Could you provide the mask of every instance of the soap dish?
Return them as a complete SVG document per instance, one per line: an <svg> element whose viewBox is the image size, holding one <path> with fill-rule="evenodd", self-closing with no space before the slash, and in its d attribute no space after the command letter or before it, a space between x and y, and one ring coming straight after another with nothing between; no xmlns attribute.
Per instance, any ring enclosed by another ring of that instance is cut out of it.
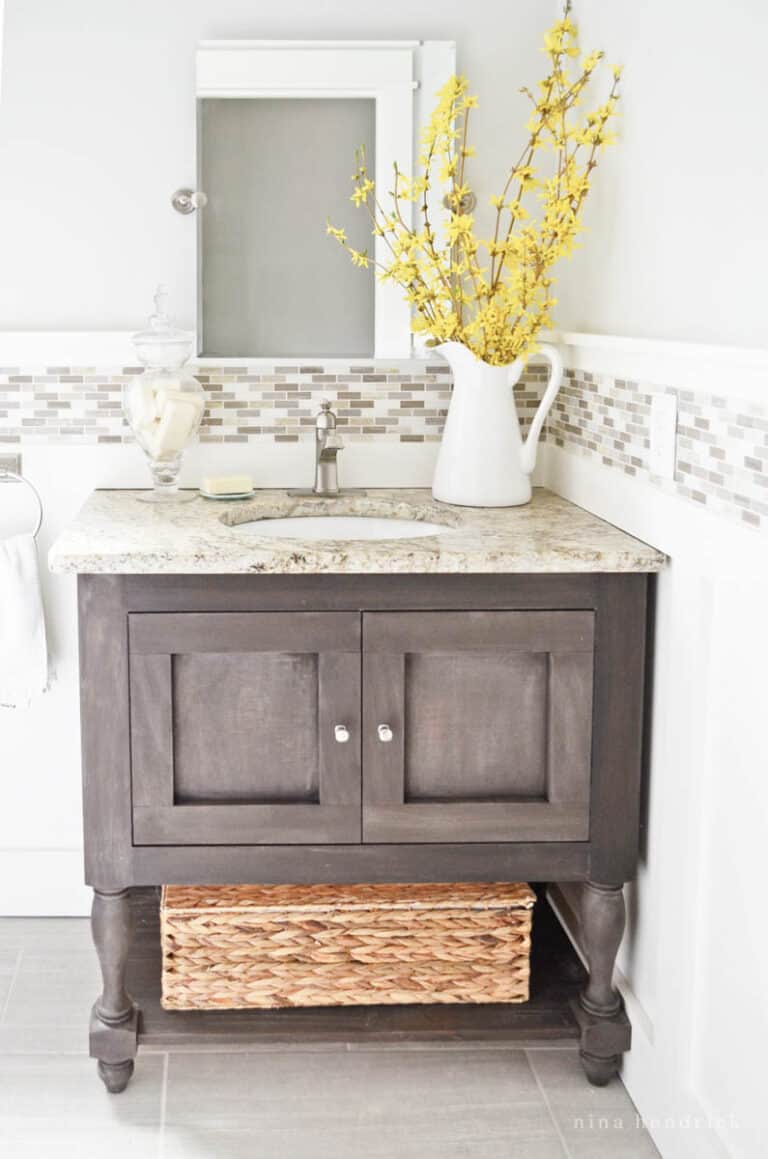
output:
<svg viewBox="0 0 768 1159"><path fill-rule="evenodd" d="M214 494L201 489L199 490L200 495L207 499L219 501L242 500L252 498L256 493L255 489L246 492L230 493Z"/></svg>

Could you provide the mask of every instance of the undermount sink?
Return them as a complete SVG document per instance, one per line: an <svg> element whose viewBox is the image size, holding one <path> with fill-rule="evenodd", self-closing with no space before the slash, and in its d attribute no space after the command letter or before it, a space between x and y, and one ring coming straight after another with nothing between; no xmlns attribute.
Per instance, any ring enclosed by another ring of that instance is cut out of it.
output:
<svg viewBox="0 0 768 1159"><path fill-rule="evenodd" d="M231 528L235 531L246 531L261 537L276 538L289 538L313 541L330 540L375 540L408 539L441 534L448 530L446 526L415 519L357 515L326 515L261 518L238 523Z"/></svg>

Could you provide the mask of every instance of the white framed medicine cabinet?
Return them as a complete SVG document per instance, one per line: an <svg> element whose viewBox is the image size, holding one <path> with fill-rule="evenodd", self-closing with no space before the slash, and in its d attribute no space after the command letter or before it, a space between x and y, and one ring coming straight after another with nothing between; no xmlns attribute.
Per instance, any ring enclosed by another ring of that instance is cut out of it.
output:
<svg viewBox="0 0 768 1159"><path fill-rule="evenodd" d="M385 241L371 236L369 215L350 201L356 148L365 145L369 172L386 207L395 161L404 173L411 174L422 128L434 107L435 95L455 70L454 42L382 41L210 41L199 45L196 62L197 132L197 189L206 195L197 215L198 354L205 358L408 358L411 354L410 308L399 289L352 265L347 254L325 234L326 220L345 229L352 245L383 261ZM432 191L433 221L443 215L439 190Z"/></svg>

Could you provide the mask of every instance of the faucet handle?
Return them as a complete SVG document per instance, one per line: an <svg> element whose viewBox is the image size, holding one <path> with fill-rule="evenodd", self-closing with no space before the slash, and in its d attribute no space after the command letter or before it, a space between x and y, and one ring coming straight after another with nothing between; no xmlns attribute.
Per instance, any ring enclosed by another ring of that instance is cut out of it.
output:
<svg viewBox="0 0 768 1159"><path fill-rule="evenodd" d="M337 424L336 414L332 411L330 400L324 399L321 403L321 408L316 417L316 428L319 430L334 430Z"/></svg>

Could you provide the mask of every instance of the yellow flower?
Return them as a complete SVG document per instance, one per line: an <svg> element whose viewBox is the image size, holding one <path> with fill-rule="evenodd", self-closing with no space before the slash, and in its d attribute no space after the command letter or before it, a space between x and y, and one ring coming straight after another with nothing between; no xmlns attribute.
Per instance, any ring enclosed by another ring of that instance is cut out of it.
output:
<svg viewBox="0 0 768 1159"><path fill-rule="evenodd" d="M354 203L358 207L366 203L369 195L374 189L374 183L370 179L364 178L355 188L350 198Z"/></svg>
<svg viewBox="0 0 768 1159"><path fill-rule="evenodd" d="M482 240L475 236L473 215L461 212L470 188L464 181L465 160L475 152L467 140L468 112L478 104L463 76L452 76L437 95L436 105L422 132L417 174L403 175L396 166L391 205L380 206L366 168L364 150L357 151L352 201L369 209L374 235L383 239L387 260L375 264L366 251L350 248L344 231L327 224L327 232L347 249L355 266L378 265L378 277L399 285L413 310L413 329L429 335L429 343L458 340L491 364L505 365L534 351L538 332L550 324L554 303L552 268L574 250L581 232L581 215L599 153L613 138L621 68L613 68L613 86L604 102L581 112L588 84L603 64L603 52L580 53L576 25L569 19L570 3L563 16L546 33L547 75L536 88L524 90L532 105L522 163L508 171L504 192L489 199L496 212L494 236ZM449 186L443 201L447 216L425 196L438 179Z"/></svg>
<svg viewBox="0 0 768 1159"><path fill-rule="evenodd" d="M472 215L453 213L446 226L446 235L449 241L453 242L471 232L474 220Z"/></svg>

